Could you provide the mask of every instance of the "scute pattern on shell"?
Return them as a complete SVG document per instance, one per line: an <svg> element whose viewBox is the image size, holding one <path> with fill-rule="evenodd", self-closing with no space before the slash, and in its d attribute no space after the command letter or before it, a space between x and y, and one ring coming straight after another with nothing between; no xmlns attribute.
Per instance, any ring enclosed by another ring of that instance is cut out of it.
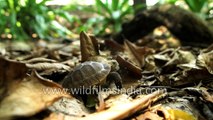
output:
<svg viewBox="0 0 213 120"><path fill-rule="evenodd" d="M83 63L74 68L73 72L70 73L64 78L62 86L66 88L83 88L84 85L84 88L87 88L91 86L96 85L100 83L106 78L109 73L111 69L111 68L108 64L92 61L88 61Z"/></svg>

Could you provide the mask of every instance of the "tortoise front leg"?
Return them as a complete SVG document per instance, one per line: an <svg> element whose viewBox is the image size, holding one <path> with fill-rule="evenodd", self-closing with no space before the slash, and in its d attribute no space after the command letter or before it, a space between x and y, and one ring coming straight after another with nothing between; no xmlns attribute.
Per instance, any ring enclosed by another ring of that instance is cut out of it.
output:
<svg viewBox="0 0 213 120"><path fill-rule="evenodd" d="M110 72L108 76L107 77L107 81L112 82L114 82L117 88L120 89L122 88L122 79L118 72Z"/></svg>

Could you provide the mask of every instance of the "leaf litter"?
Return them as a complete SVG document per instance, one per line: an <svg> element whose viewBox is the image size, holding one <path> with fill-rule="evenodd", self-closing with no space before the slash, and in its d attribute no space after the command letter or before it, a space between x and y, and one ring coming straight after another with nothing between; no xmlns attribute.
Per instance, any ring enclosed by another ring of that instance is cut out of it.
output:
<svg viewBox="0 0 213 120"><path fill-rule="evenodd" d="M121 45L111 40L103 40L95 37L84 32L80 33L80 40L75 40L68 43L64 43L60 41L50 44L45 41L39 41L35 43L26 44L22 43L15 45L16 43L7 44L3 42L0 49L1 58L0 59L0 111L0 119L14 119L18 118L37 119L51 120L58 119L62 120L77 119L123 119L142 120L146 119L155 120L161 120L190 119L194 120L201 119L213 119L212 112L213 114L213 81L213 50L211 46L207 48L193 48L181 46L179 40L172 36L165 38L157 38L169 33L163 26L155 29L153 33L146 36L133 43L127 40ZM114 85L108 87L111 89L102 92L102 96L94 95L90 99L94 101L95 106L88 108L82 97L73 95L61 86L63 78L79 64L86 61L95 59L98 56L100 56L116 60L119 64L120 68L118 72L121 75L123 87L122 89L115 89ZM49 114L41 115L45 110ZM15 48L10 46L16 46Z"/></svg>

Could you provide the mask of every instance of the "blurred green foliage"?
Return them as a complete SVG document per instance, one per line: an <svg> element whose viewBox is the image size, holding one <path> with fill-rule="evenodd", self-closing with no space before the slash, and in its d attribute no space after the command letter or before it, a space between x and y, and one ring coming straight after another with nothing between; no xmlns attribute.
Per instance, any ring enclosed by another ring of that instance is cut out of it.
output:
<svg viewBox="0 0 213 120"><path fill-rule="evenodd" d="M63 13L56 9L53 9L45 5L46 2L51 0L43 0L37 4L36 0L0 0L0 10L1 8L0 15L1 20L0 23L0 31L1 35L6 35L4 36L11 35L10 39L21 40L31 39L33 34L38 36L38 38L47 39L51 39L52 37L56 37L63 36L71 34L71 32L65 27L55 20L57 15L59 15L66 18L66 12L63 12Z"/></svg>
<svg viewBox="0 0 213 120"><path fill-rule="evenodd" d="M209 3L213 3L213 1L211 0L160 0L159 3L162 4L166 3L175 4L178 2L183 1L185 3L189 10L190 10L202 18L207 19L211 16L210 11L211 9L212 11L213 7L209 5L211 4Z"/></svg>
<svg viewBox="0 0 213 120"><path fill-rule="evenodd" d="M36 0L0 0L1 4L0 5L0 10L1 8L0 15L1 19L0 24L0 28L1 38L13 39L18 40L25 40L35 38L47 39L51 39L59 37L65 37L72 34L71 29L74 33L78 33L83 30L89 30L93 32L91 33L98 34L102 34L106 32L107 29L111 33L115 33L121 31L121 25L124 21L127 15L133 15L133 8L128 4L128 0L96 0L95 5L89 6L84 6L72 5L61 7L55 7L46 6L45 3L52 0L41 0L41 2L37 2ZM77 15L73 15L68 12L76 11L74 10L79 10L84 12L88 12L92 14L96 14L96 16L89 17L86 21L82 21ZM63 21L59 22L62 18L63 18ZM67 23L69 24L62 24Z"/></svg>
<svg viewBox="0 0 213 120"><path fill-rule="evenodd" d="M93 29L93 33L97 35L97 34L100 35L106 33L106 32L111 33L116 33L120 31L122 23L130 16L133 16L134 10L132 6L130 5L129 4L129 0L95 0L95 5L89 6L73 5L67 6L63 9L65 10L69 10L73 11L76 10L83 11L89 13L95 14L97 15L93 16L86 21L83 26L80 26L79 30L83 30L86 31L91 28ZM108 28L108 32L107 30Z"/></svg>
<svg viewBox="0 0 213 120"><path fill-rule="evenodd" d="M1 38L20 40L36 39L39 38L48 40L55 38L62 38L69 37L73 35L73 33L78 33L82 31L89 31L97 35L102 35L108 33L114 34L120 31L122 23L132 18L134 14L134 10L137 10L147 6L145 5L139 5L134 8L129 4L129 0L95 0L95 4L90 6L86 5L77 5L77 4L62 6L47 6L45 3L52 0L39 0L42 2L37 2L37 0L0 0L0 32ZM186 6L192 11L204 18L208 18L210 14L210 10L213 10L213 8L209 6L211 0L159 0L159 4L168 3L175 4L179 1L184 1ZM85 18L81 18L85 14L88 16ZM76 12L78 14L72 14Z"/></svg>
<svg viewBox="0 0 213 120"><path fill-rule="evenodd" d="M132 7L128 4L128 0L108 0L102 1L100 0L96 0L96 3L93 11L99 15L103 17L102 21L99 21L103 24L100 26L103 26L101 30L100 28L100 33L106 32L105 31L106 28L110 28L112 33L116 33L120 31L121 30L121 26L124 21L124 19L126 16L127 15L132 15L133 13L134 12Z"/></svg>

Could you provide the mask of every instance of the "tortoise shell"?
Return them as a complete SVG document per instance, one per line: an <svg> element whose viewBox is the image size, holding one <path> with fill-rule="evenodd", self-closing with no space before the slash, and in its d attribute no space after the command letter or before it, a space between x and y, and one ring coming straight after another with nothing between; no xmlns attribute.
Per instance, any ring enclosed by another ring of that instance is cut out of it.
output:
<svg viewBox="0 0 213 120"><path fill-rule="evenodd" d="M70 73L64 78L62 86L66 88L88 88L94 85L96 85L100 84L104 81L111 70L111 69L110 65L104 63L92 61L88 61L83 63L82 63L76 67L75 66L74 70Z"/></svg>

